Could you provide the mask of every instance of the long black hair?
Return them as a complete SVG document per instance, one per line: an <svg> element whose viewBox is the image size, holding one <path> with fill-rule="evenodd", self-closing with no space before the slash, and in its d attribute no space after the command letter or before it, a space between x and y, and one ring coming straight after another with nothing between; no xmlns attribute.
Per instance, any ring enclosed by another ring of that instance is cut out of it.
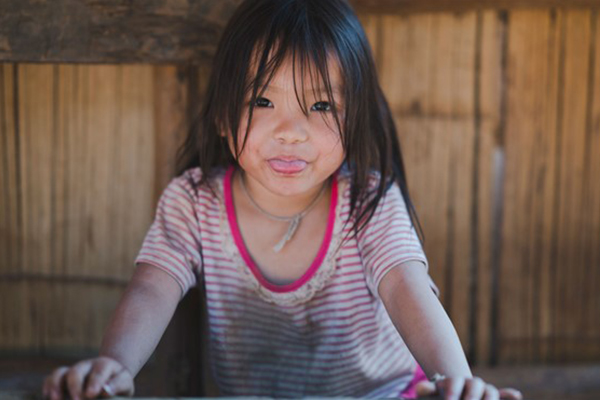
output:
<svg viewBox="0 0 600 400"><path fill-rule="evenodd" d="M212 70L200 113L191 123L187 137L177 154L176 174L180 175L189 168L200 167L203 175L198 185L207 184L210 188L210 179L217 168L235 163L246 142L238 149L238 133L244 108L249 104L246 139L256 99L264 90L283 61L288 56L315 73L326 89L345 152L345 162L351 173L350 212L353 222L352 232L358 233L372 217L380 200L395 180L398 184L414 227L413 216L418 219L409 195L399 140L389 107L379 84L371 50L362 26L350 5L344 0L245 0L239 5L222 34L213 62ZM341 74L344 112L338 114L327 66L332 54L336 60ZM235 155L231 153L228 143L222 132L232 135ZM294 81L298 101L303 111L307 112L306 105L299 95ZM376 188L370 185L374 171L379 178Z"/></svg>

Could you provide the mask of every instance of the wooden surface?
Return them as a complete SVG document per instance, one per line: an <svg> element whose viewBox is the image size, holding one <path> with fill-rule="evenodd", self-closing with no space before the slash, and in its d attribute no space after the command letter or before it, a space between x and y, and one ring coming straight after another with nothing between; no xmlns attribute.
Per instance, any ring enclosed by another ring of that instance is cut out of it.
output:
<svg viewBox="0 0 600 400"><path fill-rule="evenodd" d="M0 3L0 60L19 62L56 62L111 63L161 62L178 63L190 61L199 62L212 56L224 25L240 0L223 0L213 1L199 0L187 2L168 0L149 2L133 2L118 0L108 2L68 0L41 2L33 0L5 0Z"/></svg>
<svg viewBox="0 0 600 400"><path fill-rule="evenodd" d="M482 378L498 387L513 387L518 389L523 393L525 400L597 400L600 396L600 363L584 365L525 366L513 367L483 368L473 368L473 374ZM46 371L50 371L52 367L62 365L65 360L40 359L27 361L1 359L0 364L0 399L5 400L9 398L8 393L16 394L11 399L39 398L43 378ZM150 371L147 367L136 378L136 398L173 398L177 395L172 386L169 392L159 392L153 382L148 381ZM160 368L160 361L152 364L149 368ZM188 393L185 397L199 397Z"/></svg>
<svg viewBox="0 0 600 400"><path fill-rule="evenodd" d="M240 0L198 0L183 2L175 0L163 0L151 2L135 2L120 0L101 2L90 0L57 0L50 2L41 2L33 0L5 0L0 3L0 61L23 62L104 63L198 63L212 58L222 30ZM351 0L352 5L361 13L402 14L429 12L444 12L459 13L488 9L548 8L598 8L600 0L363 0Z"/></svg>
<svg viewBox="0 0 600 400"><path fill-rule="evenodd" d="M543 8L545 9L558 7L563 8L595 8L600 6L600 0L417 0L350 0L357 11L367 13L400 14L431 12L456 12L460 13L468 11L481 10L505 10L523 8Z"/></svg>
<svg viewBox="0 0 600 400"><path fill-rule="evenodd" d="M41 396L33 394L23 393L4 393L0 392L0 399L5 400L44 400ZM265 399L263 400L275 399L268 397L245 397L242 396L238 397L219 397L215 398L207 397L186 397L187 400L248 400ZM135 397L137 400L181 400L181 397ZM309 398L313 400L323 399L332 400L349 400L356 399L356 397L320 397L317 396ZM425 400L442 400L442 397L433 396L421 397ZM118 396L111 398L115 400L130 400L130 397L122 397ZM398 400L403 400L403 398L398 398Z"/></svg>

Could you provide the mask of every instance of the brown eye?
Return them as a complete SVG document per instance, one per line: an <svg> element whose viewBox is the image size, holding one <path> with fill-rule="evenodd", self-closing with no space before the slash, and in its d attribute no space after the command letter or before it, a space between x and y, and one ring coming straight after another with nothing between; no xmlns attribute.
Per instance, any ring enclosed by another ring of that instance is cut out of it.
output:
<svg viewBox="0 0 600 400"><path fill-rule="evenodd" d="M258 97L255 102L255 106L258 107L273 107L273 105L270 100L267 99L262 97Z"/></svg>
<svg viewBox="0 0 600 400"><path fill-rule="evenodd" d="M314 104L311 108L312 111L331 111L331 106L329 102L325 102L321 101Z"/></svg>

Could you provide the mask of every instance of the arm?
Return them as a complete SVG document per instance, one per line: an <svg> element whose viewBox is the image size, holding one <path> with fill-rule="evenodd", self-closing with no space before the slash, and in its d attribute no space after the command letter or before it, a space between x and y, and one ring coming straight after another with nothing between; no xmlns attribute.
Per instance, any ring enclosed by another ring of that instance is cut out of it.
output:
<svg viewBox="0 0 600 400"><path fill-rule="evenodd" d="M179 284L165 272L158 268L148 264L140 263L135 270L133 276L120 301L104 334L99 357L83 360L70 367L66 366L57 367L44 381L43 388L44 397L52 400L93 398L119 395L132 396L135 390L133 380L154 350L173 314L182 293Z"/></svg>
<svg viewBox="0 0 600 400"><path fill-rule="evenodd" d="M442 305L429 286L427 273L421 262L415 261L408 261L390 270L382 279L379 286L379 294L392 321L408 347L423 369L427 376L431 378L436 372L449 377L459 377L468 378L473 377L456 331Z"/></svg>
<svg viewBox="0 0 600 400"><path fill-rule="evenodd" d="M132 278L116 309L104 334L99 356L107 356L120 362L135 377L155 349L173 315L181 296L181 288L173 278L165 272L158 268L148 264L140 263L136 268Z"/></svg>

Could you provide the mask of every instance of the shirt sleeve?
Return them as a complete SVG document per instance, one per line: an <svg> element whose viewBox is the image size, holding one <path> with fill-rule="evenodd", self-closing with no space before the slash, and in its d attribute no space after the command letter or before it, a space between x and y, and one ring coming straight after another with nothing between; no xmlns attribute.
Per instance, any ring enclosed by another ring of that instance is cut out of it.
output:
<svg viewBox="0 0 600 400"><path fill-rule="evenodd" d="M200 239L200 227L195 207L197 197L194 193L189 183L183 175L171 180L161 195L156 209L155 218L148 231L138 255L133 264L144 263L150 264L161 269L170 275L180 285L182 292L181 299L186 294L188 290L197 284L197 277L201 272Z"/></svg>
<svg viewBox="0 0 600 400"><path fill-rule="evenodd" d="M379 297L378 287L383 277L393 268L404 262L412 260L420 261L427 272L429 267L428 261L422 247L416 231L411 221L402 195L399 187L395 181L381 199L372 218L360 233L358 239L366 277L367 284L375 297ZM439 290L428 274L430 286L439 299Z"/></svg>

